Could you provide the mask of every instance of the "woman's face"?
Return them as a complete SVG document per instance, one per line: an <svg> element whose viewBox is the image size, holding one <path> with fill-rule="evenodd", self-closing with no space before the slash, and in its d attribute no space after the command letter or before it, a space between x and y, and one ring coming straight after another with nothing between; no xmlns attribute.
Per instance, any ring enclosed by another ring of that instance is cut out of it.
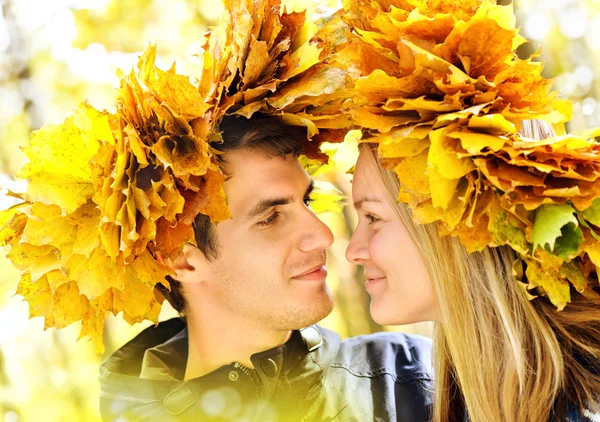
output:
<svg viewBox="0 0 600 422"><path fill-rule="evenodd" d="M372 152L363 148L361 152L355 168L352 193L354 204L359 217L358 224L346 252L346 259L365 268L365 287L371 298L370 313L377 323L387 325L399 325L437 319L437 306L428 272L415 243L395 211L395 205L391 200L384 186L373 159L368 155Z"/></svg>

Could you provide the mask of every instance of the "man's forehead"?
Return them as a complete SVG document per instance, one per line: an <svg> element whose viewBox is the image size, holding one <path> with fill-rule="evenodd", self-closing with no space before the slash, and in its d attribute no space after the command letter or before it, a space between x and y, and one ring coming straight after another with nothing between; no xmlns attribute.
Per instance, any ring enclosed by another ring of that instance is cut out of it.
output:
<svg viewBox="0 0 600 422"><path fill-rule="evenodd" d="M254 149L243 148L225 152L220 156L222 163L222 170L230 177L240 172L251 171L257 167L270 163L271 166L285 160L284 156L272 156L259 149Z"/></svg>
<svg viewBox="0 0 600 422"><path fill-rule="evenodd" d="M297 191L304 190L310 183L310 178L302 168L297 159L291 155L283 157L279 156L269 156L258 151L233 151L226 154L224 169L228 178L225 183L225 191L231 208L241 205L251 206L249 202L253 202L255 198L276 194L283 195L294 195Z"/></svg>

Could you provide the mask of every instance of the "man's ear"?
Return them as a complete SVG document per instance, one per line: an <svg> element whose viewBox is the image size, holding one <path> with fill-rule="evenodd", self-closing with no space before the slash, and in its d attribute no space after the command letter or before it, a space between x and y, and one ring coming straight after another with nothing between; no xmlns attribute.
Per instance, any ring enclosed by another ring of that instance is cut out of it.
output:
<svg viewBox="0 0 600 422"><path fill-rule="evenodd" d="M209 262L201 251L196 247L187 243L183 249L182 253L173 261L172 267L176 272L176 279L182 283L189 284L201 282L206 276Z"/></svg>

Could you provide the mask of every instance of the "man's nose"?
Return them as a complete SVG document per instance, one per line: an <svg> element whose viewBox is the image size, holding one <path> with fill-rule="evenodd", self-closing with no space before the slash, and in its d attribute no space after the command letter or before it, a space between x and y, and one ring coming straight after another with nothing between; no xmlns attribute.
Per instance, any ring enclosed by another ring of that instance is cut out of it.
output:
<svg viewBox="0 0 600 422"><path fill-rule="evenodd" d="M301 224L304 224L303 232L299 242L299 249L305 252L308 252L316 250L323 250L329 248L332 244L334 240L334 237L332 232L327 225L322 222L312 211L308 210L309 217Z"/></svg>

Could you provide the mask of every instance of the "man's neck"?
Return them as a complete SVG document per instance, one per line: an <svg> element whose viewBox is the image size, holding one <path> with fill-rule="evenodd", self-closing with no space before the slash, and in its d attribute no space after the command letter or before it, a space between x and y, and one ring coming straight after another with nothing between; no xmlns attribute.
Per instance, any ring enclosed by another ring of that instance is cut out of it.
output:
<svg viewBox="0 0 600 422"><path fill-rule="evenodd" d="M188 312L186 316L189 340L188 357L184 380L196 378L207 374L224 365L237 362L249 368L254 368L250 358L253 354L264 351L283 344L291 337L291 331L282 331L270 330L236 316L228 315L223 310L217 315L208 309L202 309L199 313Z"/></svg>

